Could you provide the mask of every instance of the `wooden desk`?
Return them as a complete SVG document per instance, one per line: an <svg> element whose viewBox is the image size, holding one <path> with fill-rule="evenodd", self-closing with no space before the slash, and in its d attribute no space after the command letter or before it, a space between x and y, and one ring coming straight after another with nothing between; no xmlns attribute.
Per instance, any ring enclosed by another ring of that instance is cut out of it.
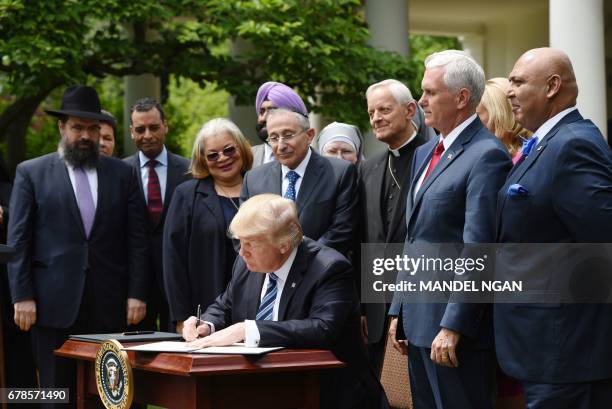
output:
<svg viewBox="0 0 612 409"><path fill-rule="evenodd" d="M147 403L171 409L236 408L319 408L319 373L321 369L338 368L345 366L328 350L281 350L257 358L238 355L219 355L128 352L134 376L135 402ZM95 356L100 344L73 340L68 340L56 351L57 355L77 360L77 405L79 409L94 408L98 399L94 369ZM133 343L124 346L137 345Z"/></svg>

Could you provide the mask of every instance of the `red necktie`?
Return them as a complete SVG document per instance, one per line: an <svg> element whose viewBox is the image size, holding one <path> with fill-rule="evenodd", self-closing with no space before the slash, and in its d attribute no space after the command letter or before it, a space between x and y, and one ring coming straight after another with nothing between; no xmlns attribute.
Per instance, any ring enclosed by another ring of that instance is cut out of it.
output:
<svg viewBox="0 0 612 409"><path fill-rule="evenodd" d="M147 205L150 219L154 226L157 226L161 218L162 210L163 208L161 194L161 189L158 176L155 170L155 167L158 162L155 160L150 160L146 163L149 169L148 175L147 196L148 201Z"/></svg>
<svg viewBox="0 0 612 409"><path fill-rule="evenodd" d="M445 149L442 141L440 141L436 146L428 168L426 172L425 176L422 181L425 181L429 175L433 170L436 166L440 160L443 153Z"/></svg>

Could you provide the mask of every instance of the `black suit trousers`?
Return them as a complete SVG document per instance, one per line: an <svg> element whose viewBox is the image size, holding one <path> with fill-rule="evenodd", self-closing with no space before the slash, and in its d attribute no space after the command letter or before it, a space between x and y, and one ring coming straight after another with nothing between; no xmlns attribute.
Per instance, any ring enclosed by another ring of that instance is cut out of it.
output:
<svg viewBox="0 0 612 409"><path fill-rule="evenodd" d="M32 327L32 348L35 361L39 370L40 387L45 388L56 387L69 388L70 404L45 405L45 409L60 408L76 408L76 364L74 360L56 356L53 351L61 347L71 334L79 334L113 332L121 332L124 328L113 328L101 326L97 311L93 302L95 295L95 289L86 281L85 288L78 315L74 324L68 328L62 329L37 326Z"/></svg>

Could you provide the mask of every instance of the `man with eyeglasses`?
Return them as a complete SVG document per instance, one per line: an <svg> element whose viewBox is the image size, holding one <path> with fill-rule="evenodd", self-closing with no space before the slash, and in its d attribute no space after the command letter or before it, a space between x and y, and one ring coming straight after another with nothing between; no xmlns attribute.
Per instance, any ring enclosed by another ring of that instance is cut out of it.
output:
<svg viewBox="0 0 612 409"><path fill-rule="evenodd" d="M264 193L273 193L281 195L294 201L298 205L299 219L306 236L345 254L349 251L353 242L353 236L357 230L358 210L357 183L356 167L349 162L333 158L324 158L309 147L315 136L315 130L310 127L308 117L299 112L283 109L269 110L267 117L268 140L277 161L265 164L246 173L241 194L241 203L253 196Z"/></svg>
<svg viewBox="0 0 612 409"><path fill-rule="evenodd" d="M163 232L167 210L176 187L181 183L189 179L188 175L189 161L185 158L168 151L164 144L166 135L169 129L162 106L154 99L146 97L139 100L131 107L130 126L131 136L139 151L123 160L138 171L142 197L147 204L150 239L149 244L149 274L150 282L147 298L147 315L137 329L150 330L156 330L158 315L161 331L170 330L169 311L168 303L164 288L162 272L162 250Z"/></svg>
<svg viewBox="0 0 612 409"><path fill-rule="evenodd" d="M302 99L293 89L286 85L278 82L269 81L261 85L257 92L255 105L257 114L258 115L256 129L258 137L263 143L253 146L252 150L254 159L253 164L253 168L275 160L272 148L268 142L268 134L266 124L267 114L270 110L280 108L287 109L308 116L308 111Z"/></svg>
<svg viewBox="0 0 612 409"><path fill-rule="evenodd" d="M60 109L45 111L58 118L58 129L61 136L58 151L18 164L10 205L11 213L8 229L8 243L16 249L15 258L7 264L16 324L24 331L32 330L32 347L39 373L41 387L70 387L70 407L75 407L76 373L74 362L55 356L53 351L61 346L70 334L112 332L122 331L130 324L135 324L144 318L146 308L145 299L147 283L146 228L144 204L139 194L136 174L128 165L117 159L99 155L100 121L109 118L102 113L97 92L91 87L79 85L69 87L64 93Z"/></svg>

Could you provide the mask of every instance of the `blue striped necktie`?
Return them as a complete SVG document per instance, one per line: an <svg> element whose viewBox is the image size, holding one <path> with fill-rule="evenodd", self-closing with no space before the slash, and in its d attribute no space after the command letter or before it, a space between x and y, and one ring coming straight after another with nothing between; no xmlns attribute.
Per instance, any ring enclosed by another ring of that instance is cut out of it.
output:
<svg viewBox="0 0 612 409"><path fill-rule="evenodd" d="M264 296L259 307L256 317L256 320L273 320L273 309L277 294L277 281L278 277L273 273L268 274L269 279L265 295Z"/></svg>

